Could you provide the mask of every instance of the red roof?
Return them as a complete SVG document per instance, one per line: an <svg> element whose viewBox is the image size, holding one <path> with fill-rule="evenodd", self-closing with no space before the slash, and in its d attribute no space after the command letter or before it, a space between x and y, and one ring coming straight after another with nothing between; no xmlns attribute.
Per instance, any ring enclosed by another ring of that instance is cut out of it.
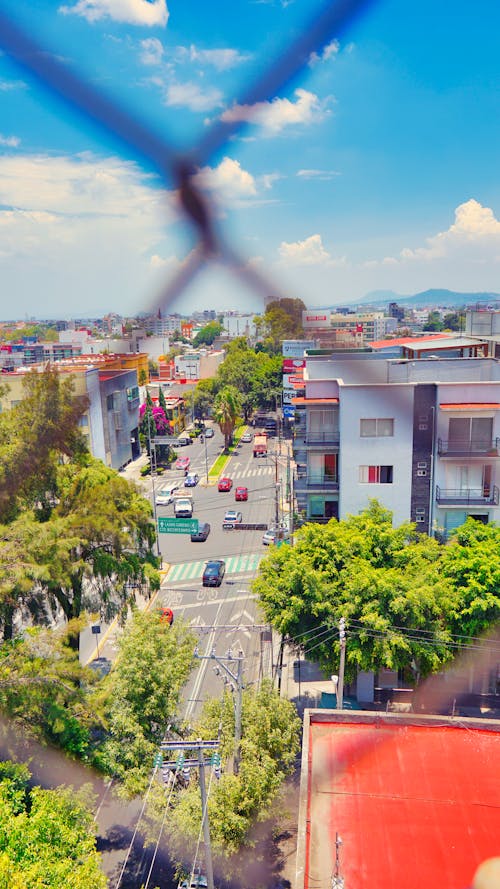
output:
<svg viewBox="0 0 500 889"><path fill-rule="evenodd" d="M322 722L314 722L314 710L309 732L309 743L304 888L311 889L330 885L334 870L336 832L342 839L340 871L346 886L364 889L460 889L470 885L477 866L487 858L498 855L500 831L500 775L498 767L500 732L458 723L445 725L436 717L434 724L422 725L387 720L384 714L372 714L363 721L330 722L324 710Z"/></svg>
<svg viewBox="0 0 500 889"><path fill-rule="evenodd" d="M423 337L405 337L375 341L368 344L374 348L383 348L393 346L412 344L417 344L420 342L427 342L429 341L450 338L450 333L439 333Z"/></svg>

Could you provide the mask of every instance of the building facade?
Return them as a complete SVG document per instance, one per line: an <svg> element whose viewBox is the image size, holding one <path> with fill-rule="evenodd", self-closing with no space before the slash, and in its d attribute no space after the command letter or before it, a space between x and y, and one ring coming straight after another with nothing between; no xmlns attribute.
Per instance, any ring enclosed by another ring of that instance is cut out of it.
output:
<svg viewBox="0 0 500 889"><path fill-rule="evenodd" d="M295 492L298 506L310 520L342 519L367 507L373 497L393 512L396 525L410 519L424 532L446 536L469 516L486 523L500 520L500 363L493 359L422 359L416 362L352 355L348 358L306 357L304 376L305 396L293 399L296 413L294 452L296 464Z"/></svg>

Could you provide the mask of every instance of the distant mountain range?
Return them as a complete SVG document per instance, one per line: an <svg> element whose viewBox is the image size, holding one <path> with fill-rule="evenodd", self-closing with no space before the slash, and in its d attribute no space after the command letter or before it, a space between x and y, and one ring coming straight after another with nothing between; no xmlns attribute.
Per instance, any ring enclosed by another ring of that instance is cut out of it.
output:
<svg viewBox="0 0 500 889"><path fill-rule="evenodd" d="M378 290L368 292L359 305L395 302L413 306L471 306L477 303L482 305L500 302L500 294L491 292L478 292L464 293L452 291L445 289L431 289L411 295L401 295L392 291Z"/></svg>

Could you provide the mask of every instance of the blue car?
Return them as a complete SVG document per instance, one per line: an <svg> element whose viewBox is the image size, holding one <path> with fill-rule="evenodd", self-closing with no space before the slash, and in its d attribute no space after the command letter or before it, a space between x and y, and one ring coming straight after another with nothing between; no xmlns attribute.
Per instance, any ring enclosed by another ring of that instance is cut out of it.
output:
<svg viewBox="0 0 500 889"><path fill-rule="evenodd" d="M197 485L199 481L199 476L195 473L188 473L185 478L184 483L184 487L193 487Z"/></svg>

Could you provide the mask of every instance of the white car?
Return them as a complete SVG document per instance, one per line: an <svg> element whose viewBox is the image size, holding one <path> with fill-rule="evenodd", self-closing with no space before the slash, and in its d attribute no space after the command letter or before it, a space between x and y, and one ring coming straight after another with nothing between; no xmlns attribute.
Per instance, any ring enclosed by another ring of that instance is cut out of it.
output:
<svg viewBox="0 0 500 889"><path fill-rule="evenodd" d="M262 541L263 545L271 545L275 544L280 540L290 540L290 534L289 529L285 527L279 528L270 528L266 530L263 536Z"/></svg>
<svg viewBox="0 0 500 889"><path fill-rule="evenodd" d="M243 443L247 443L252 441L253 439L253 433L247 430L241 437L240 441Z"/></svg>
<svg viewBox="0 0 500 889"><path fill-rule="evenodd" d="M179 518L191 518L193 514L193 503L191 499L186 497L180 497L175 500L174 505L174 515Z"/></svg>
<svg viewBox="0 0 500 889"><path fill-rule="evenodd" d="M170 504L173 500L175 491L179 489L180 485L180 481L176 481L159 489L156 493L155 498L155 502L157 506L166 506Z"/></svg>

